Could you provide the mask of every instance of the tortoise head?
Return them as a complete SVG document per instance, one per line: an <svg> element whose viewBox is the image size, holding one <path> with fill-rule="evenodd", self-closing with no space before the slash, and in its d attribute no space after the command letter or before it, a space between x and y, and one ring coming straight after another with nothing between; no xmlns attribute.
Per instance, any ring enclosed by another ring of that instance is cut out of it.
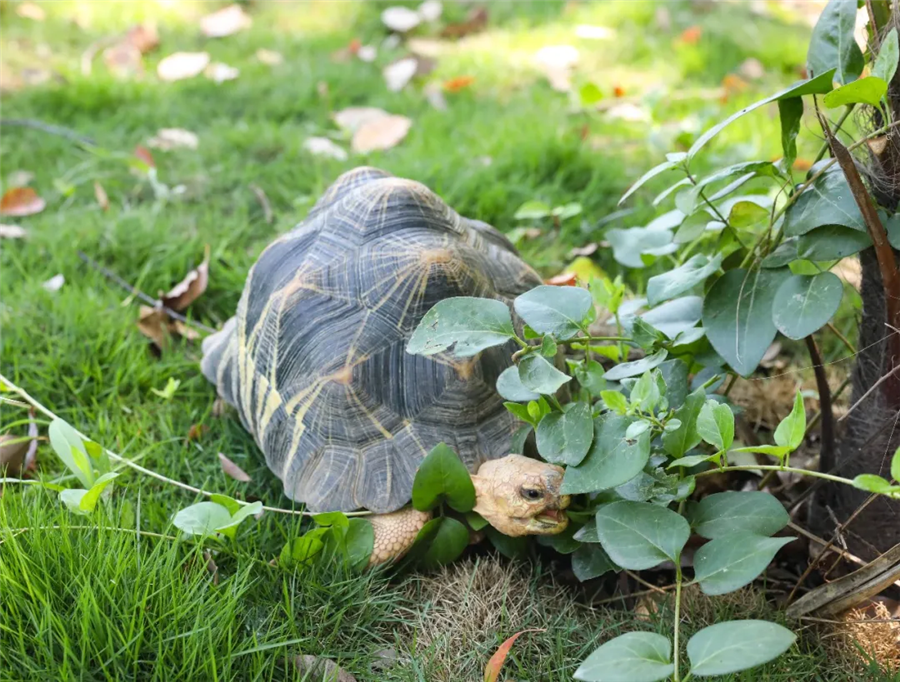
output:
<svg viewBox="0 0 900 682"><path fill-rule="evenodd" d="M510 454L505 457L485 462L472 478L476 492L476 504L474 509L497 530L508 536L539 535L549 535L562 532L568 526L568 518L563 510L570 504L570 497L559 493L564 471L561 467L545 463L517 454Z"/></svg>

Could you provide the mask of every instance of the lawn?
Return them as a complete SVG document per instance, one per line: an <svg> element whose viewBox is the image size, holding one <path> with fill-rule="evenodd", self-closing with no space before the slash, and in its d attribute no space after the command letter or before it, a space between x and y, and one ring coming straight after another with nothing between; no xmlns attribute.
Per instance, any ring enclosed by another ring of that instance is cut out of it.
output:
<svg viewBox="0 0 900 682"><path fill-rule="evenodd" d="M455 41L442 39L434 70L396 93L387 90L380 69L406 51L382 46L381 2L249 2L252 27L219 40L203 37L197 23L214 2L42 2L43 20L21 17L18 3L0 3L3 98L2 190L10 188L22 170L48 206L39 214L18 219L28 238L1 241L2 374L102 445L173 480L274 506L290 506L235 416L214 411L215 392L199 372L200 342L175 340L158 354L138 329L134 298L77 257L81 250L152 296L171 288L211 250L209 286L187 315L215 328L233 314L248 268L268 242L300 221L322 191L343 171L365 163L425 183L459 211L520 237L523 256L547 277L567 269L571 248L602 241L606 227L643 225L652 213L646 191L636 213L608 221L623 190L667 151L686 145L711 122L799 78L811 25L778 3L526 2L490 4L487 29ZM288 572L268 564L300 529L300 517L269 513L242 526L236 540L212 555L200 544L174 538L173 513L198 500L182 489L124 468L111 499L90 518L69 514L52 492L9 483L0 498L0 680L309 680L291 662L298 654L333 658L360 680L475 680L500 642L521 629L541 628L518 642L503 674L517 680L568 680L583 657L635 615L590 605L583 591L561 585L555 576L567 572L565 559L520 566L482 551L446 574L426 576L315 570ZM393 149L338 160L312 155L303 146L309 136L328 136L347 150L349 143L330 115L351 106L374 106L412 119L410 133ZM777 113L766 109L729 127L707 154L709 164L780 155ZM743 680L876 679L836 668L833 656L811 634L777 663L739 677ZM101 48L132 25L152 21L159 27L160 47L144 56L144 75L118 79L105 67ZM200 51L241 70L238 78L220 83L201 77L162 83L155 64L173 51ZM152 150L157 182L171 188L168 197L155 190L133 154L162 128L183 128L199 136L197 149ZM583 214L529 238L513 215L525 201L581 205ZM569 93L555 91L532 57L541 47L572 44L580 52ZM689 616L688 631L728 612L765 612L758 597L744 595L749 602L720 601ZM465 20L470 6L447 2L440 23L418 29L418 37L436 40L442 26ZM471 84L445 94L447 110L438 110L425 98L426 83L439 84L469 76ZM380 47L374 64L335 55L355 40ZM63 127L93 141L93 146L20 124L22 118ZM55 481L63 469L43 442L38 450L39 475ZM224 453L253 477L243 484L222 474L216 453ZM604 94L599 107L580 107L578 92L591 82ZM621 269L601 247L593 257L595 266L616 275ZM2 425L25 418L23 410L3 404ZM579 37L578 25L604 27L604 39ZM259 49L279 52L284 62L267 65L256 56ZM99 49L89 74L81 67L86 49ZM651 616L645 627L665 632L668 619ZM625 278L637 292L647 274L631 272ZM66 282L53 292L41 285L59 273ZM169 398L158 395L171 378L181 383ZM108 210L97 203L95 183L108 195Z"/></svg>

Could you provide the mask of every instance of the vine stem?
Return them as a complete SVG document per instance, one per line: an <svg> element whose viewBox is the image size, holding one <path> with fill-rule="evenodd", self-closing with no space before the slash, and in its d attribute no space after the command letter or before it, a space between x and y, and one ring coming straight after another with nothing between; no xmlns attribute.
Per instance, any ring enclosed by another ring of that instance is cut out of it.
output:
<svg viewBox="0 0 900 682"><path fill-rule="evenodd" d="M109 458L127 467L163 482L205 497L211 497L216 494L167 477L157 472L139 465L132 461L104 447L105 451ZM17 394L24 400L36 409L51 419L60 419L57 415L40 403L23 389L12 382L0 373L0 381L9 390ZM263 506L262 509L271 512L302 516L316 516L313 513L268 506ZM356 512L344 512L347 517L372 515L371 511L358 511ZM240 500L235 500L240 506L247 506L252 503ZM87 440L91 439L76 429L79 436Z"/></svg>
<svg viewBox="0 0 900 682"><path fill-rule="evenodd" d="M778 471L794 473L827 480L853 486L853 480L821 472L786 466L772 465L736 465L713 469L695 474L698 477L707 475L732 471Z"/></svg>
<svg viewBox="0 0 900 682"><path fill-rule="evenodd" d="M70 526L52 525L48 526L25 527L10 529L2 529L6 532L15 536L31 531L52 530L110 530L116 532L128 533L141 536L174 541L179 541L178 537L135 529L117 527L113 526L107 527L83 525ZM0 545L5 541L0 538Z"/></svg>
<svg viewBox="0 0 900 682"><path fill-rule="evenodd" d="M673 641L674 682L680 682L680 644L679 640L680 632L680 616L682 587L683 579L680 558L678 555L675 562L676 576L675 611Z"/></svg>

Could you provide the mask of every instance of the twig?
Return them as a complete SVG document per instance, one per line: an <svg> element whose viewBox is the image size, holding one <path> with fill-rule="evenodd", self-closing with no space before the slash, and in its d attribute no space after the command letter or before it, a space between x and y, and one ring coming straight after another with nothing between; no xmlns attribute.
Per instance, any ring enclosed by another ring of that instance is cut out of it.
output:
<svg viewBox="0 0 900 682"><path fill-rule="evenodd" d="M821 429L820 470L828 471L832 469L835 463L834 450L834 419L832 409L831 392L825 372L821 355L813 337L809 335L805 340L813 367L819 394L820 411L822 424Z"/></svg>
<svg viewBox="0 0 900 682"><path fill-rule="evenodd" d="M167 477L154 471L141 466L104 447L104 450L111 459L148 476L204 497L210 497L216 494ZM8 390L16 393L36 409L51 419L60 419L54 413L40 403L23 389L1 374L0 380ZM314 513L267 506L262 506L263 510L279 513L304 516L315 516ZM367 516L373 513L369 511L360 511L356 512L344 512L348 516ZM239 504L246 507L250 502L235 500ZM77 434L87 440L91 439L75 429Z"/></svg>
<svg viewBox="0 0 900 682"><path fill-rule="evenodd" d="M844 345L852 354L856 354L856 350L852 343L836 328L832 322L828 322L827 325L830 331L834 333L840 340Z"/></svg>
<svg viewBox="0 0 900 682"><path fill-rule="evenodd" d="M208 333L216 333L218 330L186 317L180 313L166 306L158 299L154 299L129 283L118 275L102 265L83 252L78 250L78 256L92 268L98 271L106 277L128 291L134 296L138 298L157 309L161 310L174 319L199 329Z"/></svg>
<svg viewBox="0 0 900 682"><path fill-rule="evenodd" d="M663 589L653 585L632 571L626 569L624 572L637 582L642 585L648 588L652 592L660 593L661 594L665 594L665 591Z"/></svg>
<svg viewBox="0 0 900 682"><path fill-rule="evenodd" d="M30 128L66 138L75 141L91 146L97 146L93 139L82 135L70 129L64 127L46 123L33 119L0 119L0 126L16 126Z"/></svg>
<svg viewBox="0 0 900 682"><path fill-rule="evenodd" d="M900 364L883 376L870 387L863 396L860 397L847 411L847 412L838 419L838 423L842 422L875 390L892 376L900 371Z"/></svg>
<svg viewBox="0 0 900 682"><path fill-rule="evenodd" d="M659 591L666 592L676 589L677 586L674 584L660 588L658 587L651 590L650 589L631 593L626 595L622 594L617 595L598 601L592 602L591 605L602 605L625 599L643 596L658 593Z"/></svg>
<svg viewBox="0 0 900 682"><path fill-rule="evenodd" d="M264 219L267 224L271 224L273 221L273 212L268 199L264 191L259 186L252 184L248 186L254 194L261 205L262 209L263 209Z"/></svg>

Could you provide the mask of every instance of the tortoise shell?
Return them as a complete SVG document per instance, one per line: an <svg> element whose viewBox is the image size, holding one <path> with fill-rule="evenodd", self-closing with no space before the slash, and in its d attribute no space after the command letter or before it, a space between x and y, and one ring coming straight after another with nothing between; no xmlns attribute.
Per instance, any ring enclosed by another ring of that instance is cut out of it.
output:
<svg viewBox="0 0 900 682"><path fill-rule="evenodd" d="M406 353L407 341L426 312L439 300L456 296L490 297L510 304L515 296L541 283L536 273L519 258L513 245L499 232L483 222L462 218L426 186L365 166L345 173L329 188L302 223L267 247L250 271L235 317L203 342L202 372L217 386L219 396L236 408L246 429L253 434L271 470L283 481L285 495L315 511L366 509L385 514L409 502L415 473L424 456L441 440L454 448L471 472L486 460L506 456L516 425L495 388L496 379L511 363L512 346L493 347L472 358L457 358L448 353L425 357Z"/></svg>

